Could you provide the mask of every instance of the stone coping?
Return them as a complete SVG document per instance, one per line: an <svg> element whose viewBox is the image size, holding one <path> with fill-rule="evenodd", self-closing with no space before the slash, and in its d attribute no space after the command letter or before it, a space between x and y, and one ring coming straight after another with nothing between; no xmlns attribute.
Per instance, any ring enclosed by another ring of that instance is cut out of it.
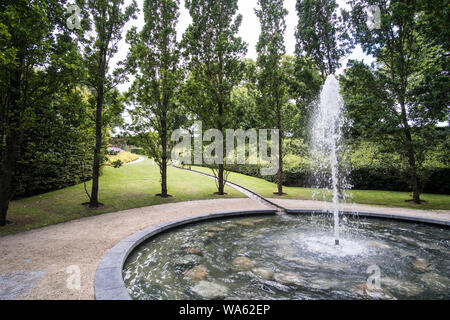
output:
<svg viewBox="0 0 450 320"><path fill-rule="evenodd" d="M96 300L131 300L130 296L123 280L122 273L124 264L129 254L140 244L152 237L167 230L192 223L215 219L244 216L265 215L274 215L278 211L271 209L262 209L259 210L223 212L196 216L187 218L178 219L152 226L128 237L118 243L104 255L97 268L94 281L94 294ZM339 212L345 215L385 219L409 221L448 227L450 227L450 221L412 216L380 213L343 211ZM320 210L314 209L287 209L286 214L329 214L330 211Z"/></svg>
<svg viewBox="0 0 450 320"><path fill-rule="evenodd" d="M411 222L416 222L433 225L450 227L450 220L442 219L428 218L417 216L407 215L380 213L360 211L339 211L338 213L350 216L360 217L381 218L379 219L401 220ZM319 210L316 208L314 209L286 209L286 213L291 214L327 214L331 212L327 210Z"/></svg>

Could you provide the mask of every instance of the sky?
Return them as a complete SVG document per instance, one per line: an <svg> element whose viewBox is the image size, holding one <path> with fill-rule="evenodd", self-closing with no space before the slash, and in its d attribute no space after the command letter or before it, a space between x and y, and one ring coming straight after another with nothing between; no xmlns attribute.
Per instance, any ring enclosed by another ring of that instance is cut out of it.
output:
<svg viewBox="0 0 450 320"><path fill-rule="evenodd" d="M239 13L244 17L240 28L239 35L248 45L247 58L257 59L256 46L260 32L259 22L254 11L257 6L257 0L238 0ZM298 20L295 6L296 0L284 0L285 8L289 11L286 20L285 46L287 55L294 55L295 45L295 30ZM119 51L115 56L113 60L113 64L121 60L125 59L129 47L124 40L126 31L135 25L139 31L144 24L144 20L142 10L143 4L143 0L136 0L140 10L137 20L132 20L126 24L123 38L119 45ZM180 15L177 30L177 35L179 41L184 32L191 22L191 18L185 6L185 0L180 0ZM342 66L337 72L338 74L342 72L347 63L348 59L354 59L363 60L367 63L371 63L373 59L363 53L361 47L357 46L350 55L344 58L341 62ZM336 0L341 8L349 8L344 0ZM130 83L124 83L119 86L120 91L124 91L128 89ZM131 0L126 0L125 3L127 4L131 3Z"/></svg>

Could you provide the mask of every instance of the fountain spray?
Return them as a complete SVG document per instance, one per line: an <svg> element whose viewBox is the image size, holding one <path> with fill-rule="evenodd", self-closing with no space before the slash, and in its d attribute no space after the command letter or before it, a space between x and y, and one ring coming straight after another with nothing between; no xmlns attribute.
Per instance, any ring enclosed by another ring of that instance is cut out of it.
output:
<svg viewBox="0 0 450 320"><path fill-rule="evenodd" d="M339 188L343 185L342 176L339 172L339 151L341 146L342 128L345 120L343 114L343 99L339 92L339 83L334 75L329 75L327 78L320 94L320 100L313 116L312 135L312 152L318 165L318 173L315 177L320 180L320 185L327 185L333 192L333 198L334 232L335 244L339 246L339 195L340 191ZM322 176L324 170L331 173L331 180L327 174L326 178Z"/></svg>

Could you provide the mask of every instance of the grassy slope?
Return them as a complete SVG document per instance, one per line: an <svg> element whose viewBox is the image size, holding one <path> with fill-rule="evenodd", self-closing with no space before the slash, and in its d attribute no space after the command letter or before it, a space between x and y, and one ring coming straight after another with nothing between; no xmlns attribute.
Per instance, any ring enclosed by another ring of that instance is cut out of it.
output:
<svg viewBox="0 0 450 320"><path fill-rule="evenodd" d="M352 201L356 203L386 206L428 210L433 209L439 209L450 210L450 196L437 194L424 194L420 197L428 202L420 205L404 201L412 198L410 192L400 192L369 190L352 190L348 192ZM228 178L230 181L239 184L256 192L265 197L293 199L312 199L313 193L316 189L293 187L284 187L283 190L287 195L281 197L273 194L276 190L276 184L257 178L251 177L236 173L231 172ZM211 174L211 169L199 167L193 167L193 169Z"/></svg>
<svg viewBox="0 0 450 320"><path fill-rule="evenodd" d="M100 181L100 199L105 205L98 209L90 209L80 204L88 200L82 184L45 194L17 200L11 202L8 217L14 223L0 229L0 236L93 215L165 203L204 199L224 198L213 194L217 189L213 180L190 172L172 168L168 168L168 181L169 193L175 197L164 199L155 196L160 190L159 168L148 160L136 164L126 165L118 169L106 167ZM410 194L406 192L351 190L352 200L356 203L419 209L445 209L450 210L450 196L446 195L426 194L422 195L423 200L427 200L427 204L417 205L404 201L411 198ZM266 197L280 198L272 193L276 190L276 185L264 180L235 173L230 173L229 180L244 186ZM288 194L281 198L294 199L312 199L314 189L307 188L285 187L284 191ZM226 187L227 197L244 197L241 193L233 189ZM205 168L193 167L198 170L210 173L209 169ZM88 190L90 190L90 183L87 184Z"/></svg>
<svg viewBox="0 0 450 320"><path fill-rule="evenodd" d="M152 164L150 160L135 164L126 165L116 169L109 167L104 167L104 174L100 179L99 199L106 205L98 209L90 209L80 204L88 201L83 184L44 194L18 200L11 202L7 219L14 223L0 228L0 235L4 235L71 220L83 217L158 204L183 201L204 199L223 198L213 194L217 189L213 180L194 173L168 167L168 191L175 197L164 199L155 196L160 190L160 183L159 168ZM246 197L237 191L226 187L227 197ZM90 192L90 183L87 183L88 188Z"/></svg>

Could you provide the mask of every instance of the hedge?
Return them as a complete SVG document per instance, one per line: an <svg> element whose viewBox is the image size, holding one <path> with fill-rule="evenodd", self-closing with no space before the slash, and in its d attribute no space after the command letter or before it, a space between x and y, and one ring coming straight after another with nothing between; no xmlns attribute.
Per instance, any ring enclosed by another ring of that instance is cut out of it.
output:
<svg viewBox="0 0 450 320"><path fill-rule="evenodd" d="M364 190L411 191L406 174L397 169L389 168L372 168L364 167L351 170L347 179L353 189ZM423 185L423 193L450 194L450 168L427 168L425 176L429 177ZM302 167L296 167L288 168L283 171L283 185L287 186L304 187L323 187L325 183L320 184L315 180L313 172L310 167L304 166ZM239 165L235 164L226 166L227 170L263 179L273 183L277 181L276 175L266 176L260 175L260 165ZM324 172L321 175L323 181L331 180L328 174Z"/></svg>

